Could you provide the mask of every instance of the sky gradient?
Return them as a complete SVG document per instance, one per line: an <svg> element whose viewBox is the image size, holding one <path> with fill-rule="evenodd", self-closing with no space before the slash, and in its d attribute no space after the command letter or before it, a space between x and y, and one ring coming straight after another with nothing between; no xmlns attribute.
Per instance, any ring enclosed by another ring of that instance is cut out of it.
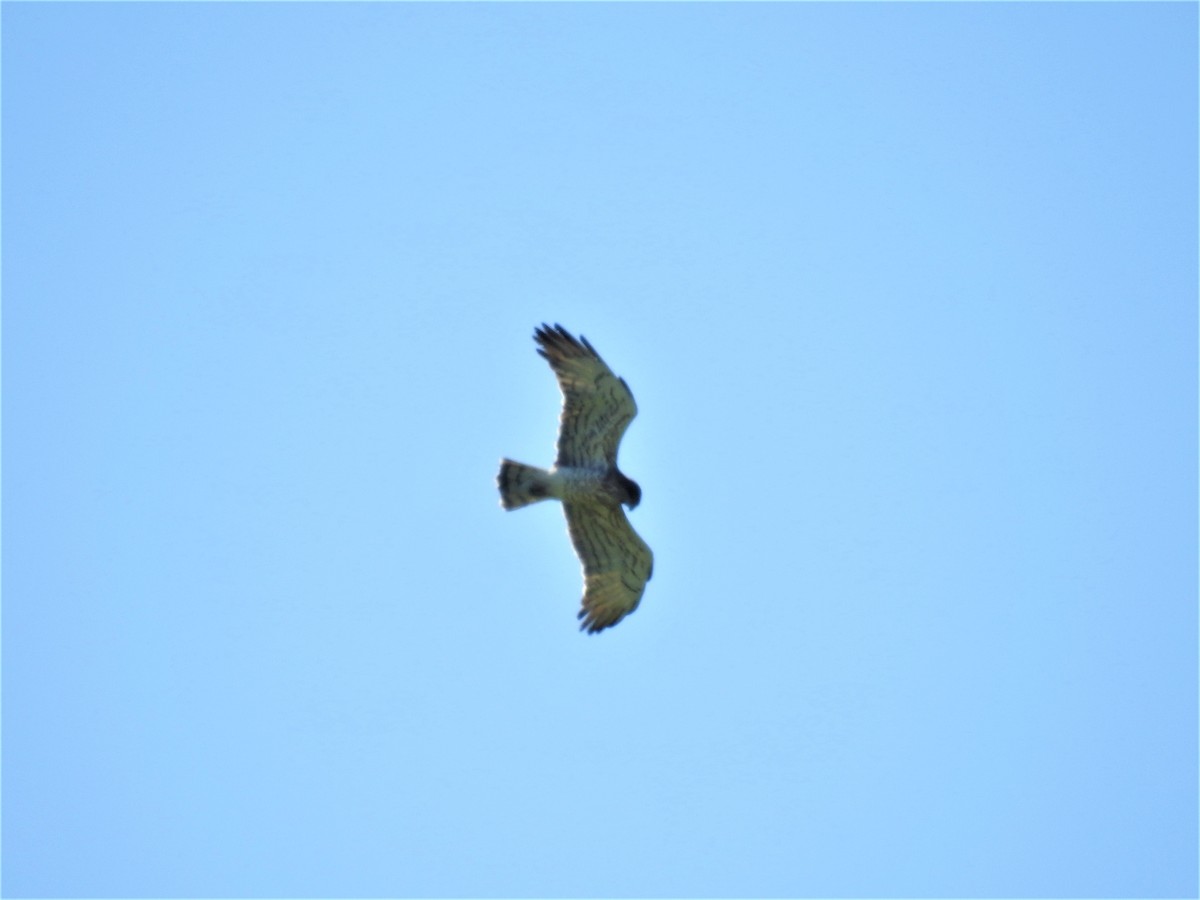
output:
<svg viewBox="0 0 1200 900"><path fill-rule="evenodd" d="M1193 4L313 5L4 4L3 12L3 891L6 896L1095 896L1196 896L1197 886L1197 5ZM631 523L655 550L656 570L639 611L598 637L575 631L580 575L556 506L501 512L493 479L500 456L549 465L560 398L530 336L543 320L585 334L634 392L641 411L625 438L620 465L644 490Z"/></svg>

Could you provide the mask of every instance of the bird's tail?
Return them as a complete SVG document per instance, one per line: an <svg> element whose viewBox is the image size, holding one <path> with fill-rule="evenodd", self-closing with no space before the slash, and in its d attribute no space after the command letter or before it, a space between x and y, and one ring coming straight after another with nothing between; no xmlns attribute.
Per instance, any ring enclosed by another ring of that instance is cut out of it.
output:
<svg viewBox="0 0 1200 900"><path fill-rule="evenodd" d="M513 510L552 496L551 474L544 469L519 463L508 459L502 459L497 481L501 497L501 506L506 510Z"/></svg>

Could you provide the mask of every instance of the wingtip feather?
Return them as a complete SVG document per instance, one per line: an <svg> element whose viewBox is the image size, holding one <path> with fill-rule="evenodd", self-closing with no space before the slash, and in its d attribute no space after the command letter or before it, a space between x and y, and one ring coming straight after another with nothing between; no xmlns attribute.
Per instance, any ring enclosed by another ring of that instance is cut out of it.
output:
<svg viewBox="0 0 1200 900"><path fill-rule="evenodd" d="M599 354L583 334L576 337L562 325L556 322L553 326L543 323L535 328L534 339L543 348L567 357L589 354L597 360L603 361Z"/></svg>

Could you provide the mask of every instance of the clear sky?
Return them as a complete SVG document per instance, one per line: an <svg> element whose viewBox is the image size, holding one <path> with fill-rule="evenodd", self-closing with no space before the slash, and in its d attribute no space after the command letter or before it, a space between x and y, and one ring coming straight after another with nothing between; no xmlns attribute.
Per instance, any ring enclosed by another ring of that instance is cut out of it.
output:
<svg viewBox="0 0 1200 900"><path fill-rule="evenodd" d="M1185 896L1197 893L1197 11L1196 4L628 5L7 5L3 12L3 889L8 896ZM550 464L560 398L530 336L543 320L584 333L632 388L640 406L620 459L645 494L631 521L656 552L656 570L639 611L601 636L576 632L580 573L555 504L504 514L493 482L500 456Z"/></svg>

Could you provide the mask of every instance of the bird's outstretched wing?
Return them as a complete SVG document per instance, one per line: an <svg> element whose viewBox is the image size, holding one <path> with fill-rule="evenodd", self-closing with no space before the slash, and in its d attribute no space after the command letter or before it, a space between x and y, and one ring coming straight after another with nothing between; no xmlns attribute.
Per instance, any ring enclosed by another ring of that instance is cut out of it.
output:
<svg viewBox="0 0 1200 900"><path fill-rule="evenodd" d="M595 633L614 625L636 609L653 572L653 552L633 529L620 506L574 500L563 503L571 540L583 567L584 587L581 610L578 615L582 630Z"/></svg>
<svg viewBox="0 0 1200 900"><path fill-rule="evenodd" d="M623 379L617 377L582 335L578 340L559 324L551 328L544 324L534 332L539 354L548 360L557 378L563 397L557 449L557 464L561 466L615 467L620 439L638 411L633 396Z"/></svg>

